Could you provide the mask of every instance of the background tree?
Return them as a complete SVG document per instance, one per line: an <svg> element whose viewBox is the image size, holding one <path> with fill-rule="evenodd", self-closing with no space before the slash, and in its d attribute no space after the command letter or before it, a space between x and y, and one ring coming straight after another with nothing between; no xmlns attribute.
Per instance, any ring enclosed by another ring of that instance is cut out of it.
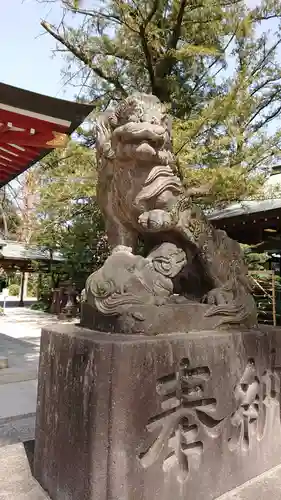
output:
<svg viewBox="0 0 281 500"><path fill-rule="evenodd" d="M2 188L0 191L0 233L4 238L9 239L13 239L17 238L17 234L21 225L21 220L20 213L15 202L15 200L8 188Z"/></svg>
<svg viewBox="0 0 281 500"><path fill-rule="evenodd" d="M206 205L224 205L236 200L260 196L260 189L271 165L280 159L280 133L275 124L281 113L281 91L280 24L281 5L279 0L263 0L256 8L249 8L244 0L108 0L104 2L65 0L57 0L63 7L61 20L56 27L43 20L42 27L58 41L57 49L65 55L64 79L66 84L70 82L78 88L77 99L94 102L96 113L113 105L134 91L153 92L167 106L174 119L174 147L178 160L179 172L187 186L209 185L212 189L199 202ZM86 131L80 127L77 142L70 141L65 150L53 152L25 175L15 193L13 187L8 189L11 204L20 215L20 232L16 229L18 237L54 252L59 249L65 258L60 270L83 286L86 276L101 264L108 252L102 219L95 200L96 172L93 129ZM2 228L8 220L2 217Z"/></svg>
<svg viewBox="0 0 281 500"><path fill-rule="evenodd" d="M95 199L95 184L96 178L95 157L92 151L77 143L70 141L66 149L54 151L43 160L37 168L37 192L38 196L33 217L33 235L32 242L43 248L47 249L52 253L60 251L64 260L59 270L76 282L78 286L83 287L87 276L102 264L104 259L107 255L107 239L104 232L104 224Z"/></svg>
<svg viewBox="0 0 281 500"><path fill-rule="evenodd" d="M71 0L63 0L63 18L57 27L43 21L41 26L58 41L58 50L64 51L66 60L65 79L83 88L79 98L94 101L97 109L105 108L136 90L155 93L162 102L167 103L176 120L174 124L175 150L178 156L180 173L189 186L209 182L212 186L211 193L204 201L208 203L227 203L231 201L252 196L263 182L265 173L273 160L278 161L280 156L280 132L270 127L271 123L281 112L280 88L281 60L278 54L281 38L279 28L281 5L279 0L263 0L256 8L248 8L245 1L209 0L125 0L112 0L101 3L92 2L93 8L83 7L83 3L78 6Z"/></svg>

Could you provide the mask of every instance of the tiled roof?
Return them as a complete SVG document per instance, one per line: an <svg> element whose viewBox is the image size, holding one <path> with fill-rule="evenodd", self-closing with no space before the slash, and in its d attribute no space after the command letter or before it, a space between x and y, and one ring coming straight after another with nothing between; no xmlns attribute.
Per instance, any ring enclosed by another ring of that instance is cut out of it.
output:
<svg viewBox="0 0 281 500"><path fill-rule="evenodd" d="M38 161L56 147L62 147L66 142L67 138L85 119L93 109L93 105L71 102L38 94L0 83L0 188Z"/></svg>
<svg viewBox="0 0 281 500"><path fill-rule="evenodd" d="M271 210L281 209L281 199L268 199L270 200L252 201L247 201L233 204L226 208L221 210L216 210L208 215L209 219L214 221L217 220L234 217L261 212L265 212Z"/></svg>
<svg viewBox="0 0 281 500"><path fill-rule="evenodd" d="M52 259L49 251L45 250L41 250L37 248L33 247L28 247L21 243L17 242L10 241L0 240L0 259L11 259L18 260L41 261L48 261L52 260L57 262L65 260L61 256L58 251L53 254Z"/></svg>

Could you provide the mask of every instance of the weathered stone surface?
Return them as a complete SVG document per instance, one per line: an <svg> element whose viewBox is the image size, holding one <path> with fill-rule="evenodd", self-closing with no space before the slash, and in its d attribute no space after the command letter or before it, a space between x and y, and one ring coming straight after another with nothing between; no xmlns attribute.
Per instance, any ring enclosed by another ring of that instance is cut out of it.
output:
<svg viewBox="0 0 281 500"><path fill-rule="evenodd" d="M31 473L30 467L24 446L22 443L18 443L0 448L0 500L50 500L47 494L42 489L40 485L36 482Z"/></svg>
<svg viewBox="0 0 281 500"><path fill-rule="evenodd" d="M281 337L277 329L237 331L160 335L156 337L102 334L74 326L60 326L55 329L43 330L40 361L34 472L37 479L53 500L189 500L211 500L279 464L281 453L280 401Z"/></svg>
<svg viewBox="0 0 281 500"><path fill-rule="evenodd" d="M251 328L257 325L257 316L255 303L251 293L251 286L240 245L229 238L224 231L216 230L205 216L199 205L193 204L194 188L186 189L176 173L176 160L172 150L171 131L171 122L164 107L155 96L136 92L117 106L114 112L104 114L97 120L96 145L98 169L97 198L102 212L105 218L108 240L113 250L101 269L93 273L87 280L84 296L86 302L104 315L116 315L122 331L134 334L134 328L127 328L127 324L138 311L131 310L138 305L160 305L166 303L172 295L177 294L196 304L205 303L199 310L198 329L212 329L236 325ZM145 257L135 254L139 238L143 241ZM184 330L189 331L189 323ZM155 313L162 314L161 309Z"/></svg>
<svg viewBox="0 0 281 500"><path fill-rule="evenodd" d="M149 336L154 336L165 333L168 334L177 332L181 333L183 332L196 331L210 329L215 329L218 320L215 316L208 317L204 317L204 313L208 307L204 304L196 303L185 301L182 303L168 303L162 306L150 305L137 305L128 307L124 314L114 315L105 315L86 302L82 303L81 308L81 326L95 330L112 334L114 333L137 334Z"/></svg>
<svg viewBox="0 0 281 500"><path fill-rule="evenodd" d="M173 293L173 284L172 280L183 268L187 262L185 253L182 249L171 243L164 243L155 249L145 258L139 255L134 255L131 248L120 246L115 248L102 267L87 278L85 291L88 299L88 303L93 305L101 313L107 315L115 315L127 310L128 306L135 304L136 305L165 304L169 298Z"/></svg>
<svg viewBox="0 0 281 500"><path fill-rule="evenodd" d="M275 468L270 470L254 479L249 481L238 488L217 498L216 500L266 500L264 499L273 500L281 500L281 465Z"/></svg>

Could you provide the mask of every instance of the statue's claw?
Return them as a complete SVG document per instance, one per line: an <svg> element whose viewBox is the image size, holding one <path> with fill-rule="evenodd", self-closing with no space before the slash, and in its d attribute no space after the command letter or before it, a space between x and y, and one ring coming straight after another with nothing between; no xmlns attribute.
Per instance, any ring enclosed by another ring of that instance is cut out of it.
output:
<svg viewBox="0 0 281 500"><path fill-rule="evenodd" d="M150 211L142 213L139 217L138 221L141 226L146 230L161 231L171 228L172 222L171 215L167 212L163 210L159 209L155 209Z"/></svg>

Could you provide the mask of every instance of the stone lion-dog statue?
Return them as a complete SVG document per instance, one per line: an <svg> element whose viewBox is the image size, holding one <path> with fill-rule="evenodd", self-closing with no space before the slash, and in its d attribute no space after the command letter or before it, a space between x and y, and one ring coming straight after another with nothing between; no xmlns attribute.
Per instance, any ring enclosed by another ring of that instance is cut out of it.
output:
<svg viewBox="0 0 281 500"><path fill-rule="evenodd" d="M110 293L114 294L116 307L107 309L101 306L100 289L93 285L103 273L99 270L88 278L86 286L86 301L101 314L115 316L133 313L140 321L144 321L144 307L165 308L169 303L170 315L181 313L181 329L201 329L234 326L256 327L257 315L247 270L239 244L228 237L224 231L216 230L208 220L199 206L194 203L192 197L176 173L176 163L172 148L171 131L172 123L163 106L154 95L134 94L117 106L114 112L103 114L97 121L96 149L98 170L97 199L105 220L109 243L113 250L109 265L105 262L107 281L111 282ZM172 278L173 285L160 301L152 300L151 295L157 295L157 286L148 285L147 265L143 272L132 267L131 272L138 273L137 282L141 281L145 294L138 291L143 288L138 286L137 301L132 289L133 280L128 278L132 300L124 288L119 289L120 273L117 269L121 254L113 248L127 247L129 254L135 254L140 238L144 243L148 256L161 246L161 255L166 252L164 242L178 246L183 264L177 268L177 275ZM138 307L142 307L142 314L135 314ZM196 317L191 317L196 303ZM192 285L195 274L199 281ZM182 251L186 253L186 259L182 259Z"/></svg>

